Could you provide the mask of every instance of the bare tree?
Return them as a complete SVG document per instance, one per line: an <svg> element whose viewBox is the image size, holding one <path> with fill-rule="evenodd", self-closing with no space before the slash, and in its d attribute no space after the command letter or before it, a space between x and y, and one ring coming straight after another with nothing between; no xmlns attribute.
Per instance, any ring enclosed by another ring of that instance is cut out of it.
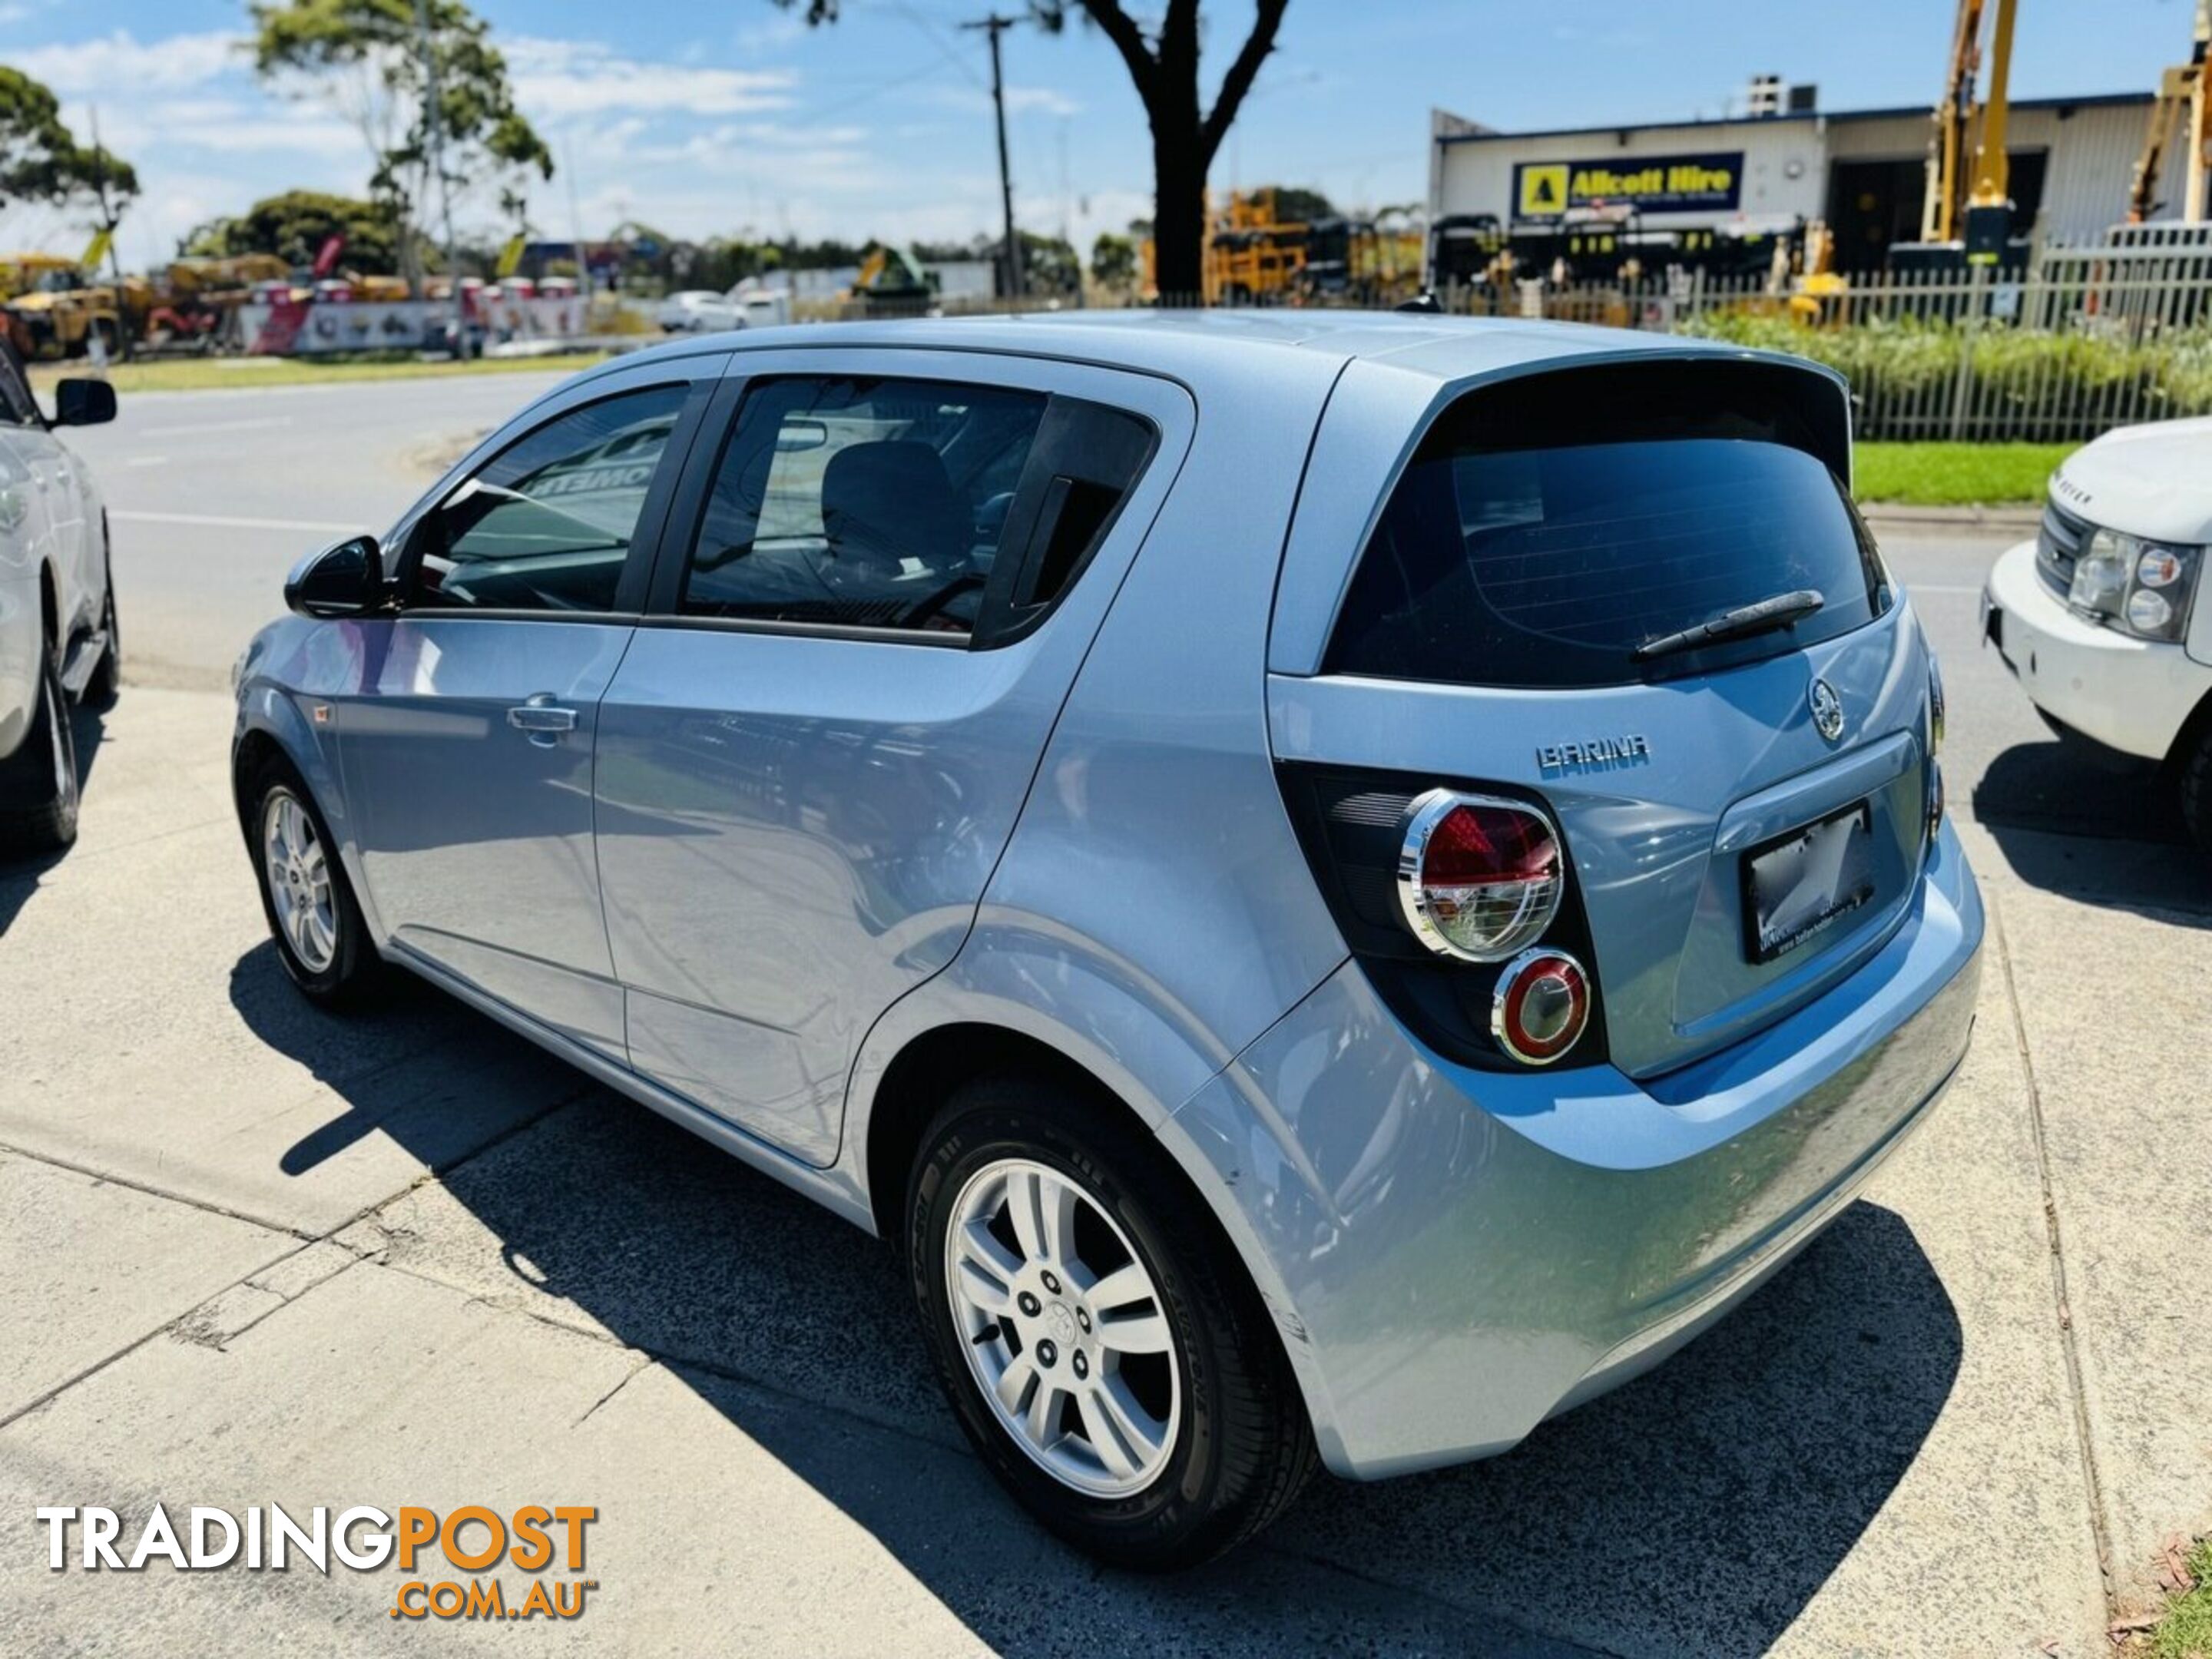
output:
<svg viewBox="0 0 2212 1659"><path fill-rule="evenodd" d="M1200 83L1201 0L1169 0L1156 27L1139 21L1119 0L1028 0L1030 12L1042 27L1057 32L1071 14L1079 14L1104 33L1120 52L1146 112L1152 138L1155 184L1155 281L1161 295L1177 300L1194 300L1201 292L1206 185L1212 163L1275 42L1289 0L1255 0L1254 21L1208 108ZM776 0L787 8L805 4L810 23L835 21L840 0Z"/></svg>

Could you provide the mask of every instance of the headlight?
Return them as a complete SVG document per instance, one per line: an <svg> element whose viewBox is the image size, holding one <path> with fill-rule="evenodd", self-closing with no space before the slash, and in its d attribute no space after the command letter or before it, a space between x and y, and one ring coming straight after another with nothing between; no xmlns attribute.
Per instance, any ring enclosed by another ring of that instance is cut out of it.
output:
<svg viewBox="0 0 2212 1659"><path fill-rule="evenodd" d="M2075 609L2147 640L2176 641L2184 635L2203 549L2150 542L2112 530L2096 529L2083 544L2074 569L2067 602Z"/></svg>

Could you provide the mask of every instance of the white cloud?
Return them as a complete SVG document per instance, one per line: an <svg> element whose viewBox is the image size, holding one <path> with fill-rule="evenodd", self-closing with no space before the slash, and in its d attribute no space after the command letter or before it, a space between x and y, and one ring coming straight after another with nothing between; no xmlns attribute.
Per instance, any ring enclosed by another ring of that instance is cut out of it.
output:
<svg viewBox="0 0 2212 1659"><path fill-rule="evenodd" d="M106 37L10 51L9 64L52 88L58 94L119 100L149 90L173 90L203 87L245 64L241 36L219 31L179 35L143 43L127 30L118 29Z"/></svg>
<svg viewBox="0 0 2212 1659"><path fill-rule="evenodd" d="M724 115L771 110L787 106L797 77L787 70L744 70L631 59L601 43L520 37L501 42L519 106L532 118L554 119L622 110L646 110L663 113Z"/></svg>
<svg viewBox="0 0 2212 1659"><path fill-rule="evenodd" d="M1008 85L1004 93L1009 115L1039 113L1071 118L1082 112L1082 104L1057 88L1038 86ZM994 107L989 91L949 86L936 88L933 100L945 107L968 113L990 114Z"/></svg>
<svg viewBox="0 0 2212 1659"><path fill-rule="evenodd" d="M335 117L269 100L248 100L216 96L133 101L115 107L103 122L103 142L143 165L175 151L359 160L366 154L357 129Z"/></svg>

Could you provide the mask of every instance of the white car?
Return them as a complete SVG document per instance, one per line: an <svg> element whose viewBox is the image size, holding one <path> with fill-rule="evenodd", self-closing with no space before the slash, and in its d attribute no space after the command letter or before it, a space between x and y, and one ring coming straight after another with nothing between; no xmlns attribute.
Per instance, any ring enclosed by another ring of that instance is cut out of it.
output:
<svg viewBox="0 0 2212 1659"><path fill-rule="evenodd" d="M657 313L657 320L663 331L699 333L728 331L745 325L738 307L727 295L710 290L680 291L665 297Z"/></svg>
<svg viewBox="0 0 2212 1659"><path fill-rule="evenodd" d="M2053 476L2039 533L2002 554L1990 574L1983 599L1983 637L1995 644L2039 711L2060 734L2124 765L2166 766L2177 781L2188 826L2199 844L2212 850L2212 603L2197 601L2212 532L2212 418L2194 418L2118 428L2071 454Z"/></svg>
<svg viewBox="0 0 2212 1659"><path fill-rule="evenodd" d="M114 417L114 390L102 380L64 380L58 384L56 416L51 424L41 414L12 349L0 342L0 855L37 854L67 847L76 837L78 801L77 767L70 709L76 700L102 707L118 690L119 649L105 511L88 468L54 434L54 427L100 423Z"/></svg>

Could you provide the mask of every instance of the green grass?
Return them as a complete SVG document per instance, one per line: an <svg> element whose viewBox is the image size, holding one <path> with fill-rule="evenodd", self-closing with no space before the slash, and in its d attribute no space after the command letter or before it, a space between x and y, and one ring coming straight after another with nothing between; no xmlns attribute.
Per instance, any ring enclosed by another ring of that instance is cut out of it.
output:
<svg viewBox="0 0 2212 1659"><path fill-rule="evenodd" d="M2038 502L2043 498L2050 473L2078 445L2062 443L1865 442L1855 447L1855 493L1860 502L1911 506L1995 505Z"/></svg>
<svg viewBox="0 0 2212 1659"><path fill-rule="evenodd" d="M2212 1537L2198 1541L2187 1559L2195 1587L2175 1599L2149 1636L2149 1650L2155 1659L2212 1659Z"/></svg>
<svg viewBox="0 0 2212 1659"><path fill-rule="evenodd" d="M326 362L309 358L232 357L175 359L110 366L106 377L119 392L223 389L244 390L277 386L517 373L568 373L605 361L606 353L582 352L538 357L489 358L459 362L412 359ZM33 366L30 374L35 387L49 392L53 380L88 372L82 360L68 363L43 363Z"/></svg>

